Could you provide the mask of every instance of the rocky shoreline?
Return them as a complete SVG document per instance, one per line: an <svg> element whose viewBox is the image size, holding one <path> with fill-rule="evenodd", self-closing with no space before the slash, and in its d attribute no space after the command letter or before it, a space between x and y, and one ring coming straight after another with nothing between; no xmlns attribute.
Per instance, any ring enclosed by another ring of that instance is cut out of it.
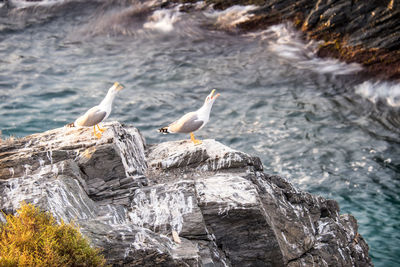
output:
<svg viewBox="0 0 400 267"><path fill-rule="evenodd" d="M230 0L226 1L218 0L206 0L201 2L208 7L212 6L215 10L224 10L236 5L255 5L257 8L251 10L249 16L235 24L236 29L247 32L265 29L270 26L281 23L290 22L299 30L304 33L304 38L308 40L316 40L320 42L316 54L321 57L333 57L349 63L360 63L364 69L358 74L362 77L400 81L400 23L400 1L396 0L373 1L351 0L302 0L298 1L288 0ZM199 1L193 0L171 0L169 1L155 1L138 13L131 17L126 19L135 21L143 16L139 13L145 14L149 11L159 8L175 7L178 2L187 4L180 7L181 11L189 12L193 8L197 8ZM18 1L0 0L0 13L9 11ZM19 1L29 6L34 3L43 1Z"/></svg>
<svg viewBox="0 0 400 267"><path fill-rule="evenodd" d="M261 30L275 24L291 21L293 25L304 33L306 39L314 39L322 42L319 46L317 54L321 57L334 57L349 63L355 62L361 64L364 70L361 74L365 76L400 81L400 23L400 1L394 0L379 1L343 0L302 0L298 1L288 0L235 0L231 1L211 0L206 0L205 4L212 5L216 9L226 9L234 5L255 5L260 7L253 11L253 16L247 20L238 24L237 27L245 31ZM173 2L195 2L191 0L179 0Z"/></svg>
<svg viewBox="0 0 400 267"><path fill-rule="evenodd" d="M117 266L310 266L372 266L367 244L358 232L356 219L350 214L340 214L337 202L299 191L282 177L265 174L260 159L230 148L214 140L204 140L203 145L195 146L188 140L148 145L137 129L132 126L114 122L105 125L107 130L101 139L93 138L91 129L77 128L60 128L14 140L0 143L0 209L6 213L14 213L22 201L32 203L53 213L56 218L66 221L74 220L80 225L82 233L88 237L94 245L102 248L108 263Z"/></svg>

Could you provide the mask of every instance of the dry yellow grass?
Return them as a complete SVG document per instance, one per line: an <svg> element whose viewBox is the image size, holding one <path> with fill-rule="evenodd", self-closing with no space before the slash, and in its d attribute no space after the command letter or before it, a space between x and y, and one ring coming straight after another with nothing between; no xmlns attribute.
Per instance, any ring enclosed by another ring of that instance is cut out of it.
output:
<svg viewBox="0 0 400 267"><path fill-rule="evenodd" d="M62 221L59 225L49 212L43 212L36 208L31 204L22 204L21 208L17 211L17 215L6 215L6 224L0 224L0 267L17 266L52 266L56 267L67 266L105 266L106 261L103 256L99 253L99 249L92 248L87 240L82 236L77 227L73 224L66 224Z"/></svg>

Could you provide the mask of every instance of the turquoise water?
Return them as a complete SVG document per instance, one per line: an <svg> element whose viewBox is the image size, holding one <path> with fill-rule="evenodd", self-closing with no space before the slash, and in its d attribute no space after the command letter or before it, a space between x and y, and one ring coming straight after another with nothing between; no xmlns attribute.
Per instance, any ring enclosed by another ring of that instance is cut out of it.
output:
<svg viewBox="0 0 400 267"><path fill-rule="evenodd" d="M351 213L358 219L359 231L370 245L370 253L376 266L399 266L400 244L400 153L400 115L400 84L360 79L356 74L360 67L356 65L347 65L334 60L317 59L314 54L315 44L305 43L289 25L278 25L261 32L245 34L236 31L233 25L235 19L244 18L242 7L220 13L198 8L188 13L180 12L178 8L160 9L137 4L129 6L123 1L115 1L109 6L96 1L90 4L74 1L59 5L49 5L26 8L0 9L0 129L4 138L11 136L19 137L63 126L101 101L115 80L126 86L115 100L112 114L108 119L133 124L141 130L149 143L190 138L184 135L159 135L156 129L201 106L208 93L215 87L221 95L214 104L209 124L196 135L200 138L213 138L231 147L261 157L267 172L284 176L301 189L338 201L343 213Z"/></svg>

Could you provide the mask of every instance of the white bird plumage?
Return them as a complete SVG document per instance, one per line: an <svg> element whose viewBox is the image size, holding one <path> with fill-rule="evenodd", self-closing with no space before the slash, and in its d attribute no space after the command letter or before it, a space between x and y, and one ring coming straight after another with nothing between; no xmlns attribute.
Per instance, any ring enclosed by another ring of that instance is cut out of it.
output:
<svg viewBox="0 0 400 267"><path fill-rule="evenodd" d="M214 97L215 89L213 89L210 94L206 97L205 101L202 107L196 111L187 113L179 119L167 126L159 129L159 132L166 134L169 133L190 133L191 141L195 144L201 144L200 140L195 139L193 132L202 129L206 125L209 120L211 110L216 98L220 96L220 94L216 94Z"/></svg>
<svg viewBox="0 0 400 267"><path fill-rule="evenodd" d="M69 124L68 126L74 126L89 127L93 126L94 135L98 138L100 138L101 134L104 130L98 124L108 118L111 112L112 108L112 104L115 97L118 92L124 88L122 85L117 82L116 81L110 89L109 89L107 94L100 104L91 108L83 115L77 118L74 123ZM96 125L98 129L101 133L96 133Z"/></svg>

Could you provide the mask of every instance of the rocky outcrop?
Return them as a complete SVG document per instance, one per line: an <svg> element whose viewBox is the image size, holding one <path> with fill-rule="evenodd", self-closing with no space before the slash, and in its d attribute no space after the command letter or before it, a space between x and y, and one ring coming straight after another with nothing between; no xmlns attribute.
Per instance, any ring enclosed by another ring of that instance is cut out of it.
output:
<svg viewBox="0 0 400 267"><path fill-rule="evenodd" d="M217 9L225 9L235 5L258 5L258 9L253 11L253 16L237 26L244 30L259 30L271 25L291 20L295 26L303 31L310 38L323 41L318 50L318 55L322 57L333 57L341 59L347 62L357 62L364 66L365 74L385 78L400 80L400 1L396 0L373 1L351 0L302 0L298 1L290 0L234 0L230 1L212 0L206 0L205 2ZM190 0L182 2L193 2Z"/></svg>
<svg viewBox="0 0 400 267"><path fill-rule="evenodd" d="M338 204L334 201L299 191L283 178L265 174L260 159L232 149L214 140L204 140L202 145L195 146L189 141L179 141L148 145L138 130L132 126L110 123L101 139L93 138L91 129L77 128L61 128L0 144L0 209L6 213L14 213L22 201L31 202L53 213L57 219L66 221L75 220L80 226L82 231L95 246L101 247L109 263L115 266L351 266L372 266L368 253L368 245L358 233L356 219L348 214L340 215Z"/></svg>

